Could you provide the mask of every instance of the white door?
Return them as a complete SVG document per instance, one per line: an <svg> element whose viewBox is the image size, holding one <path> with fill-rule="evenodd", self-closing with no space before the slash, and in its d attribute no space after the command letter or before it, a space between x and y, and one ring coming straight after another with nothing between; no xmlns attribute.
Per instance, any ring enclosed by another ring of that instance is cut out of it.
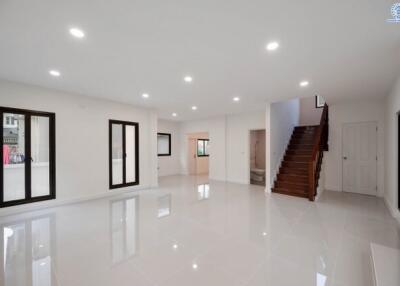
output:
<svg viewBox="0 0 400 286"><path fill-rule="evenodd" d="M188 141L188 171L190 175L194 175L197 174L197 163L196 159L197 149L197 140L195 139L189 138Z"/></svg>
<svg viewBox="0 0 400 286"><path fill-rule="evenodd" d="M364 123L349 123L343 125L343 146L342 150L343 154L342 158L343 164L343 191L348 192L370 195L377 195L377 122L366 122Z"/></svg>

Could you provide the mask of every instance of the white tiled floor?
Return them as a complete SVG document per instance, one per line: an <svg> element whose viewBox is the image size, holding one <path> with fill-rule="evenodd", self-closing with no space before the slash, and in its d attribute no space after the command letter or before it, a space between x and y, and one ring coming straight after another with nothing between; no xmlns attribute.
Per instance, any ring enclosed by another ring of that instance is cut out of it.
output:
<svg viewBox="0 0 400 286"><path fill-rule="evenodd" d="M391 217L381 199L344 193L325 192L319 202L313 203L303 199L274 194L266 196L262 187L233 184L212 181L202 178L178 176L163 178L159 189L143 191L126 195L1 218L0 254L4 272L0 271L0 286L93 286L158 285L189 286L203 285L256 286L261 285L372 286L372 275L369 243L373 242L395 248L400 248L400 232L396 223Z"/></svg>

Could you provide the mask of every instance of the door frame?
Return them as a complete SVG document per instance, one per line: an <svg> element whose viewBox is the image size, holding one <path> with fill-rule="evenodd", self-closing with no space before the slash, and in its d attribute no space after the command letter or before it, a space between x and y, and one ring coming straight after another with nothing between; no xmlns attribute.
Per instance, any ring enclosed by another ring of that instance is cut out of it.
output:
<svg viewBox="0 0 400 286"><path fill-rule="evenodd" d="M245 165L246 171L246 180L250 186L251 185L251 136L252 132L256 132L263 131L265 132L264 142L266 147L267 141L267 133L266 128L259 128L255 129L249 129L247 139L245 152L248 159L246 161L246 167ZM269 174L267 174L267 153L264 155L266 156L265 161L265 186L267 183L267 176L269 176Z"/></svg>
<svg viewBox="0 0 400 286"><path fill-rule="evenodd" d="M1 160L0 169L0 193L0 208L24 204L48 200L56 199L56 130L55 113L6 107L0 107L0 156ZM17 200L4 202L4 177L3 154L3 139L4 113L20 114L25 116L25 198ZM49 117L49 195L31 198L31 193L32 184L31 180L32 175L31 162L31 122L30 120L32 116Z"/></svg>
<svg viewBox="0 0 400 286"><path fill-rule="evenodd" d="M399 110L396 114L397 118L397 161L398 159L397 168L397 187L398 205L398 209L400 212L400 112Z"/></svg>
<svg viewBox="0 0 400 286"><path fill-rule="evenodd" d="M347 124L356 124L369 123L373 123L375 124L377 129L376 134L376 152L377 160L375 160L376 168L376 190L374 195L372 195L377 197L378 195L378 173L379 175L378 168L378 155L379 147L378 138L379 140L378 134L378 130L379 126L378 121L361 121L357 122L346 122L342 123L341 137L341 158L340 156L341 163L342 175L341 173L342 192L352 193L344 190L344 147L343 149L344 143L344 126ZM370 196L372 196L368 194L356 193L357 194Z"/></svg>
<svg viewBox="0 0 400 286"><path fill-rule="evenodd" d="M114 120L110 119L109 122L109 188L110 190L118 188L139 185L140 180L139 175L139 123L135 122L124 121L118 120ZM112 124L122 125L122 139L123 159L123 167L122 174L123 178L122 180L122 184L113 184L112 181L113 176L112 167ZM126 131L125 126L135 126L135 181L126 183Z"/></svg>
<svg viewBox="0 0 400 286"><path fill-rule="evenodd" d="M187 144L188 148L187 152L188 174L191 175L197 175L197 139L195 138L190 138L190 135L187 135ZM193 154L190 154L191 148L193 148ZM190 171L194 171L193 173ZM193 170L191 170L192 168L193 167Z"/></svg>

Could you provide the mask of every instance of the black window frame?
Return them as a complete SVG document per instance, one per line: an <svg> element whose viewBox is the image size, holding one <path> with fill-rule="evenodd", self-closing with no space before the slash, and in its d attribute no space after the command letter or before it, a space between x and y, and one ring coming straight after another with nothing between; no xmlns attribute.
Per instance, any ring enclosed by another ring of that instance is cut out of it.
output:
<svg viewBox="0 0 400 286"><path fill-rule="evenodd" d="M169 149L168 153L159 153L158 147L157 150L157 154L159 157L162 156L171 156L172 152L171 139L171 134L169 133L157 133L157 147L158 145L158 137L159 135L164 136L168 136L168 142L169 146L168 151Z"/></svg>
<svg viewBox="0 0 400 286"><path fill-rule="evenodd" d="M37 202L56 199L56 117L55 113L14 108L6 107L0 107L0 156L1 160L0 169L0 208L13 206ZM3 153L3 143L4 113L17 114L25 115L25 192L25 198L17 200L4 202L4 176ZM49 195L32 198L31 193L32 189L32 185L31 181L32 177L32 170L31 166L32 161L31 154L31 116L49 117Z"/></svg>
<svg viewBox="0 0 400 286"><path fill-rule="evenodd" d="M208 139L197 139L197 143L196 148L197 157L209 157L209 154L206 154L206 146L205 142L207 142L207 145L210 140ZM199 140L200 141L204 142L203 143L203 155L199 154L198 149Z"/></svg>
<svg viewBox="0 0 400 286"><path fill-rule="evenodd" d="M139 162L139 123L126 121L116 120L110 119L109 122L109 189L112 190L114 189L139 185L140 181ZM112 184L113 173L112 170L112 124L122 125L122 137L123 155L124 153L123 160L123 180L122 184ZM125 127L128 126L135 126L135 182L126 182L126 136Z"/></svg>
<svg viewBox="0 0 400 286"><path fill-rule="evenodd" d="M318 97L321 95L315 95L315 108L324 108L325 104L325 103L321 105L318 105Z"/></svg>

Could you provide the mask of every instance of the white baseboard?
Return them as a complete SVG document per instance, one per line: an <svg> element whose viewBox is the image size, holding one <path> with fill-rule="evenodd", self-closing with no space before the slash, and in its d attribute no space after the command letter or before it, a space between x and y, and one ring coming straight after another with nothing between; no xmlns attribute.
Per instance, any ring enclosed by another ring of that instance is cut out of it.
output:
<svg viewBox="0 0 400 286"><path fill-rule="evenodd" d="M396 209L392 208L391 204L388 202L386 197L383 197L383 202L384 200L385 205L389 211L392 216L396 219L399 224L400 227L400 211Z"/></svg>
<svg viewBox="0 0 400 286"><path fill-rule="evenodd" d="M249 185L250 183L244 180L233 180L227 179L226 182L228 183L232 183L244 185Z"/></svg>
<svg viewBox="0 0 400 286"><path fill-rule="evenodd" d="M325 189L330 191L341 192L343 191L339 189L338 190L337 186L325 185Z"/></svg>
<svg viewBox="0 0 400 286"><path fill-rule="evenodd" d="M109 197L117 196L123 194L130 193L134 193L141 190L150 189L150 186L141 186L139 187L127 188L115 190L110 191L97 194L84 196L75 198L65 199L61 199L51 200L22 205L5 208L0 210L0 217L12 215L30 211L34 211L41 210L48 208L58 207L59 206L77 203Z"/></svg>

